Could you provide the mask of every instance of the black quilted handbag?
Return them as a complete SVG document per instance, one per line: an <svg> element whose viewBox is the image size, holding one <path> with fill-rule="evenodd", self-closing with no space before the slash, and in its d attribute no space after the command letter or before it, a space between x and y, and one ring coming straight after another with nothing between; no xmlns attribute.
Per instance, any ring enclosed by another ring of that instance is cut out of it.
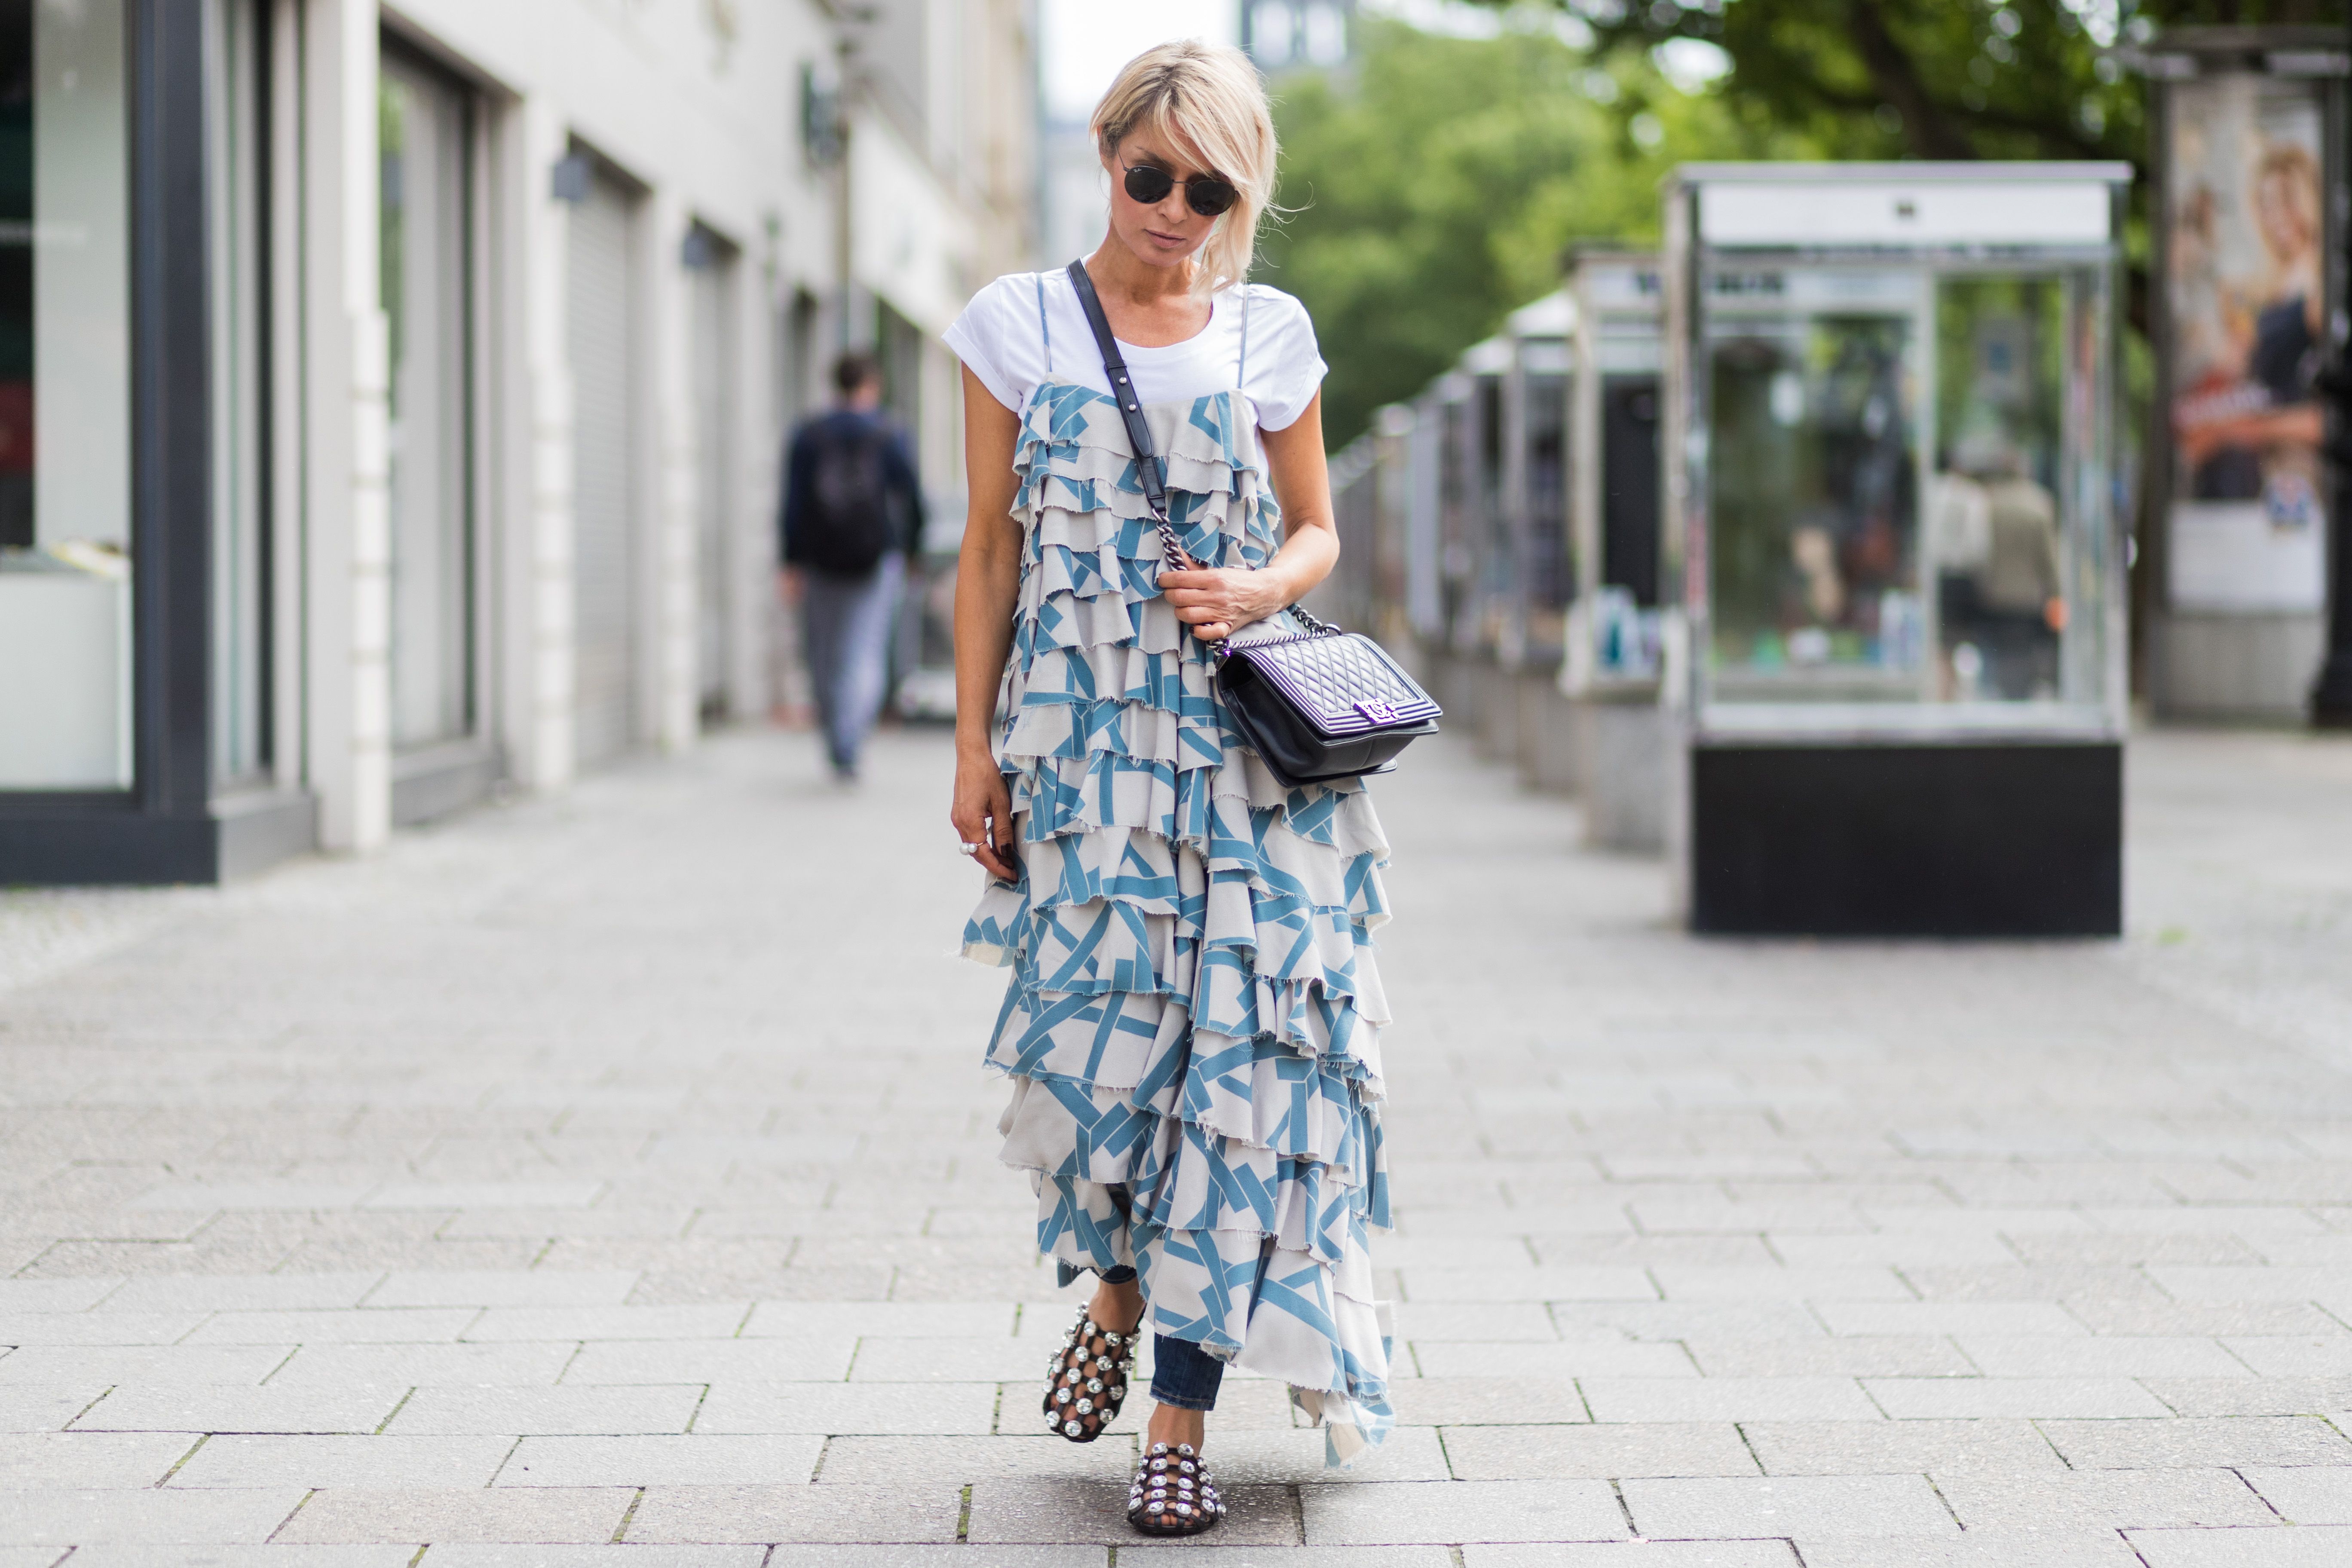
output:
<svg viewBox="0 0 2352 1568"><path fill-rule="evenodd" d="M1281 784L1290 787L1334 782L1389 770L1411 741L1437 731L1443 710L1372 638L1344 631L1294 605L1285 613L1306 629L1298 631L1266 629L1245 638L1229 638L1214 650L1218 683L1234 724ZM1180 571L1198 568L1177 539L1166 509L1164 475L1115 339L1082 262L1073 261L1067 271L1101 352L1107 374L1137 458L1139 482L1160 533L1164 566Z"/></svg>

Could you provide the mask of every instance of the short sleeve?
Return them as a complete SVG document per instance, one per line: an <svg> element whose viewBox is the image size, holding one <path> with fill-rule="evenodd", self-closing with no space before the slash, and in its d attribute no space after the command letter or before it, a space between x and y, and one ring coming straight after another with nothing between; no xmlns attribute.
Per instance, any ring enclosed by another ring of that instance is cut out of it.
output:
<svg viewBox="0 0 2352 1568"><path fill-rule="evenodd" d="M1045 357L1035 275L1024 273L1003 276L978 292L943 335L943 342L1003 405L1017 413L1024 406L1030 391L1044 375Z"/></svg>
<svg viewBox="0 0 2352 1568"><path fill-rule="evenodd" d="M1293 297L1264 285L1251 285L1246 327L1244 391L1255 406L1261 428L1280 431L1297 421L1313 401L1328 369L1320 354L1312 322L1304 306Z"/></svg>

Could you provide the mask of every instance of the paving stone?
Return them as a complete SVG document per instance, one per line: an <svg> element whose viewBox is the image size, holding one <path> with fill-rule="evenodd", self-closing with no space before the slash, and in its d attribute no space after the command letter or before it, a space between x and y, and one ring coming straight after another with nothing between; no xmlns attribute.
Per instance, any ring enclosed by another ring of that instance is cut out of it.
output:
<svg viewBox="0 0 2352 1568"><path fill-rule="evenodd" d="M1844 1378L1580 1378L1579 1384L1595 1420L1604 1422L1734 1421L1769 1418L1872 1419L1881 1413L1854 1380Z"/></svg>
<svg viewBox="0 0 2352 1568"><path fill-rule="evenodd" d="M142 1347L23 1346L0 1358L0 1391L11 1384L121 1384L260 1383L293 1353L295 1346L287 1343L269 1346L194 1346Z"/></svg>
<svg viewBox="0 0 2352 1568"><path fill-rule="evenodd" d="M1469 1544L1461 1548L1463 1568L1800 1568L1791 1544L1783 1541L1658 1542L1643 1541L1617 1543L1552 1543L1537 1545Z"/></svg>
<svg viewBox="0 0 2352 1568"><path fill-rule="evenodd" d="M1807 1568L2146 1568L2121 1535L2114 1531L1970 1532L1959 1539L1935 1538L1842 1539L1799 1538L1794 1543Z"/></svg>
<svg viewBox="0 0 2352 1568"><path fill-rule="evenodd" d="M36 1489L12 1493L5 1499L6 1534L21 1544L175 1543L211 1545L257 1544L269 1538L306 1498L302 1489L283 1488L197 1490L150 1488L123 1489Z"/></svg>
<svg viewBox="0 0 2352 1568"><path fill-rule="evenodd" d="M1838 1337L1745 1341L1696 1340L1685 1342L1689 1355L1702 1372L1710 1376L1751 1377L1816 1376L1948 1376L1971 1374L1978 1370L1949 1339L1924 1337Z"/></svg>
<svg viewBox="0 0 2352 1568"><path fill-rule="evenodd" d="M457 1385L462 1386L552 1384L582 1352L574 1342L496 1343L303 1345L269 1373L268 1386L304 1384L375 1384L406 1386Z"/></svg>
<svg viewBox="0 0 2352 1568"><path fill-rule="evenodd" d="M52 1313L16 1313L0 1316L0 1345L163 1345L178 1342L205 1320L201 1313L167 1313L79 1311Z"/></svg>
<svg viewBox="0 0 2352 1568"><path fill-rule="evenodd" d="M1019 1546L816 1545L786 1543L776 1547L766 1560L767 1568L1107 1568L1110 1551L1101 1546L1023 1545ZM1397 1568L1444 1568L1438 1563L1400 1564ZM1214 1557L1219 1549L1194 1546L1192 1551Z"/></svg>
<svg viewBox="0 0 2352 1568"><path fill-rule="evenodd" d="M0 1383L0 1433L33 1433L60 1431L109 1391L103 1384L58 1384Z"/></svg>
<svg viewBox="0 0 2352 1568"><path fill-rule="evenodd" d="M1824 1302L1818 1307L1821 1319L1833 1334L1870 1336L1971 1335L1977 1336L2087 1335L2088 1328L2054 1302Z"/></svg>
<svg viewBox="0 0 2352 1568"><path fill-rule="evenodd" d="M769 1560L766 1547L756 1545L623 1545L551 1546L453 1542L432 1546L417 1564L433 1568L759 1568Z"/></svg>
<svg viewBox="0 0 2352 1568"><path fill-rule="evenodd" d="M2210 1339L2169 1339L2104 1336L2090 1338L2050 1336L2002 1337L1960 1335L1956 1343L1982 1372L1991 1377L2221 1377L2253 1374L2252 1368Z"/></svg>
<svg viewBox="0 0 2352 1568"><path fill-rule="evenodd" d="M2352 1466L2340 1461L2318 1466L2310 1465L2240 1467L2239 1473L2284 1520L2298 1525L2352 1525ZM2209 1521L2183 1521L2203 1523Z"/></svg>
<svg viewBox="0 0 2352 1568"><path fill-rule="evenodd" d="M1572 1380L1505 1375L1486 1378L1436 1376L1398 1378L1391 1384L1391 1399L1401 1422L1422 1426L1512 1425L1585 1421L1590 1418L1580 1393ZM1225 1415L1221 1398L1220 1418Z"/></svg>
<svg viewBox="0 0 2352 1568"><path fill-rule="evenodd" d="M163 1384L119 1386L77 1418L74 1430L98 1432L372 1433L381 1426L409 1394L405 1386L339 1384L247 1385Z"/></svg>
<svg viewBox="0 0 2352 1568"><path fill-rule="evenodd" d="M632 1306L628 1305L494 1307L482 1312L462 1331L468 1342L531 1341L662 1341L732 1338L743 1325L751 1309L745 1301L688 1305Z"/></svg>
<svg viewBox="0 0 2352 1568"><path fill-rule="evenodd" d="M849 1374L858 1346L850 1339L824 1342L710 1339L593 1342L583 1344L562 1373L566 1385L742 1382L779 1383L797 1381L839 1383Z"/></svg>
<svg viewBox="0 0 2352 1568"><path fill-rule="evenodd" d="M437 1310L406 1309L359 1309L339 1311L223 1311L212 1317L187 1340L190 1345L432 1342L455 1341L479 1313L473 1308Z"/></svg>
<svg viewBox="0 0 2352 1568"><path fill-rule="evenodd" d="M1452 1477L1436 1428L1402 1425L1392 1429L1378 1449L1359 1458L1349 1468L1327 1468L1325 1433L1311 1428L1230 1433L1220 1425L1209 1452L1220 1486L1297 1485L1354 1485L1390 1481L1444 1481Z"/></svg>
<svg viewBox="0 0 2352 1568"><path fill-rule="evenodd" d="M1000 1391L995 1384L866 1384L726 1383L712 1384L693 1421L696 1433L802 1433L897 1436L988 1434L995 1429ZM1037 1407L1031 1404L1014 1413L1019 1417ZM1028 1436L1025 1426L1014 1426L1021 1436Z"/></svg>
<svg viewBox="0 0 2352 1568"><path fill-rule="evenodd" d="M2162 1401L2147 1388L2126 1378L2010 1378L1865 1379L1862 1385L1887 1415L1899 1419L2014 1417L2040 1418L2150 1416L2170 1414Z"/></svg>
<svg viewBox="0 0 2352 1568"><path fill-rule="evenodd" d="M1413 1362L1425 1377L1446 1379L1526 1376L1555 1383L1586 1377L1652 1378L1696 1378L1699 1370L1679 1343L1643 1343L1621 1340L1553 1343L1482 1343L1415 1339L1411 1342Z"/></svg>
<svg viewBox="0 0 2352 1568"><path fill-rule="evenodd" d="M960 1486L950 1481L930 1480L921 1484L884 1487L820 1486L674 1486L647 1488L623 1538L629 1542L953 1542L963 1510Z"/></svg>
<svg viewBox="0 0 2352 1568"><path fill-rule="evenodd" d="M2352 1377L2272 1377L2260 1379L2143 1379L2141 1384L2174 1413L2185 1416L2228 1416L2328 1414L2352 1405Z"/></svg>
<svg viewBox="0 0 2352 1568"><path fill-rule="evenodd" d="M824 1485L918 1484L945 1479L967 1483L1012 1478L1089 1478L1123 1490L1135 1465L1136 1450L1131 1441L1110 1436L1083 1446L1048 1436L842 1436L824 1443L816 1479Z"/></svg>
<svg viewBox="0 0 2352 1568"><path fill-rule="evenodd" d="M966 1381L977 1376L1006 1381L1036 1378L1042 1383L1047 1348L1007 1336L977 1340L878 1339L859 1342L849 1375L853 1382L909 1383Z"/></svg>
<svg viewBox="0 0 2352 1568"><path fill-rule="evenodd" d="M1445 1456L1454 1478L1464 1480L1534 1480L1555 1477L1608 1479L1675 1476L1754 1476L1759 1465L1735 1426L1727 1423L1451 1426L1444 1432Z"/></svg>
<svg viewBox="0 0 2352 1568"><path fill-rule="evenodd" d="M394 1272L366 1296L363 1304L371 1308L417 1308L468 1306L487 1308L616 1306L626 1300L639 1279L635 1271L452 1271L437 1272Z"/></svg>
<svg viewBox="0 0 2352 1568"><path fill-rule="evenodd" d="M416 1389L386 1425L385 1430L398 1436L469 1435L639 1435L684 1433L704 1394L700 1386L653 1385L583 1387L566 1385L550 1388L436 1387Z"/></svg>
<svg viewBox="0 0 2352 1568"><path fill-rule="evenodd" d="M825 1441L813 1435L694 1435L690 1436L524 1436L498 1473L495 1484L501 1487L562 1487L803 1484L812 1479Z"/></svg>
<svg viewBox="0 0 2352 1568"><path fill-rule="evenodd" d="M281 1487L356 1489L488 1485L515 1445L508 1436L397 1437L379 1436L301 1436L226 1434L210 1436L171 1474L169 1485L179 1488Z"/></svg>
<svg viewBox="0 0 2352 1568"><path fill-rule="evenodd" d="M1972 1420L1915 1419L1869 1422L1743 1421L1739 1429L1768 1474L1821 1476L1900 1473L2061 1473L2066 1464L2033 1424L2021 1420L1986 1418Z"/></svg>
<svg viewBox="0 0 2352 1568"><path fill-rule="evenodd" d="M2159 1420L2048 1421L2038 1424L2053 1446L2077 1469L2276 1466L2352 1465L2352 1446L2337 1429L2318 1417L2252 1416L2233 1418L2177 1418Z"/></svg>
<svg viewBox="0 0 2352 1568"><path fill-rule="evenodd" d="M1958 1473L1937 1478L1938 1488L1955 1514L1971 1530L2005 1531L2182 1526L2230 1527L2271 1524L2276 1517L2234 1472L2216 1468L2172 1468L2160 1471L2078 1471L2058 1478Z"/></svg>
<svg viewBox="0 0 2352 1568"><path fill-rule="evenodd" d="M2201 1529L2137 1530L2128 1532L2127 1541L2147 1568L2336 1568L2352 1560L2352 1526L2239 1531Z"/></svg>
<svg viewBox="0 0 2352 1568"><path fill-rule="evenodd" d="M300 1510L274 1539L294 1543L436 1542L589 1543L611 1541L637 1494L630 1488L564 1489L421 1488L333 1489L313 1492ZM235 1495L191 1490L190 1497Z"/></svg>
<svg viewBox="0 0 2352 1568"><path fill-rule="evenodd" d="M1620 1485L1626 1507L1641 1533L1652 1538L1759 1537L1776 1531L1792 1536L1828 1539L1843 1536L1958 1536L1958 1528L1924 1476L1833 1476L1756 1479L1629 1479Z"/></svg>
<svg viewBox="0 0 2352 1568"><path fill-rule="evenodd" d="M1598 1541L1627 1539L1631 1533L1610 1486L1605 1481L1570 1479L1531 1481L1388 1482L1348 1487L1313 1487L1299 1490L1307 1544L1370 1544L1429 1542Z"/></svg>
<svg viewBox="0 0 2352 1568"><path fill-rule="evenodd" d="M147 1542L131 1544L101 1542L75 1550L71 1561L97 1568L412 1568L417 1548L408 1544L312 1546L273 1544L234 1546L176 1546ZM15 1559L0 1554L0 1563L14 1568Z"/></svg>
<svg viewBox="0 0 2352 1568"><path fill-rule="evenodd" d="M320 1310L354 1307L384 1276L376 1270L289 1275L271 1274L133 1279L106 1297L101 1309L109 1312L203 1312Z"/></svg>
<svg viewBox="0 0 2352 1568"><path fill-rule="evenodd" d="M0 1435L0 1491L56 1488L132 1488L155 1485L194 1445L194 1438L179 1434L67 1433Z"/></svg>

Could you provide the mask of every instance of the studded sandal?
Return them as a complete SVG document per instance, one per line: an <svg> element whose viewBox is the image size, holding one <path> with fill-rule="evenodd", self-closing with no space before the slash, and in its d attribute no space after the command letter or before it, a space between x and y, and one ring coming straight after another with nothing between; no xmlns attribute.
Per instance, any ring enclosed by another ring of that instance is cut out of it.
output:
<svg viewBox="0 0 2352 1568"><path fill-rule="evenodd" d="M1052 1356L1043 1407L1049 1431L1078 1444L1095 1441L1118 1415L1125 1395L1133 1362L1135 1332L1120 1333L1099 1329L1086 1308L1081 1306L1076 1326L1066 1333L1064 1346Z"/></svg>
<svg viewBox="0 0 2352 1568"><path fill-rule="evenodd" d="M1130 1489L1127 1517L1131 1526L1141 1533L1153 1536L1187 1536L1201 1533L1214 1526L1225 1511L1210 1472L1191 1445L1154 1444L1139 1467Z"/></svg>

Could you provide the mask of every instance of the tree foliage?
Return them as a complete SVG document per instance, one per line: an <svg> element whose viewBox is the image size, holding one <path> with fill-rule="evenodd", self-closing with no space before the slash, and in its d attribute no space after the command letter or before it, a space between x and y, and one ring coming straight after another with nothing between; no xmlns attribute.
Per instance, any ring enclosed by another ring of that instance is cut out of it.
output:
<svg viewBox="0 0 2352 1568"><path fill-rule="evenodd" d="M1633 52L1679 38L1701 39L1724 50L1730 67L1720 89L1741 107L1806 136L1841 158L2006 159L2121 159L2141 165L2146 156L2145 92L2115 51L2174 26L2223 25L2345 25L2347 0L1700 0L1641 4L1620 0L1553 0L1593 26L1602 52Z"/></svg>
<svg viewBox="0 0 2352 1568"><path fill-rule="evenodd" d="M1657 182L1673 163L1693 158L1791 155L1801 141L1712 95L1680 92L1639 52L1600 65L1546 28L1507 30L1491 40L1433 37L1392 21L1365 20L1355 61L1340 71L1297 73L1276 83L1276 118L1284 146L1279 201L1292 211L1268 232L1258 277L1299 296L1313 314L1332 374L1326 384L1325 426L1335 447L1365 427L1378 405L1412 395L1513 309L1559 286L1562 248L1579 240L1651 241L1657 232Z"/></svg>

